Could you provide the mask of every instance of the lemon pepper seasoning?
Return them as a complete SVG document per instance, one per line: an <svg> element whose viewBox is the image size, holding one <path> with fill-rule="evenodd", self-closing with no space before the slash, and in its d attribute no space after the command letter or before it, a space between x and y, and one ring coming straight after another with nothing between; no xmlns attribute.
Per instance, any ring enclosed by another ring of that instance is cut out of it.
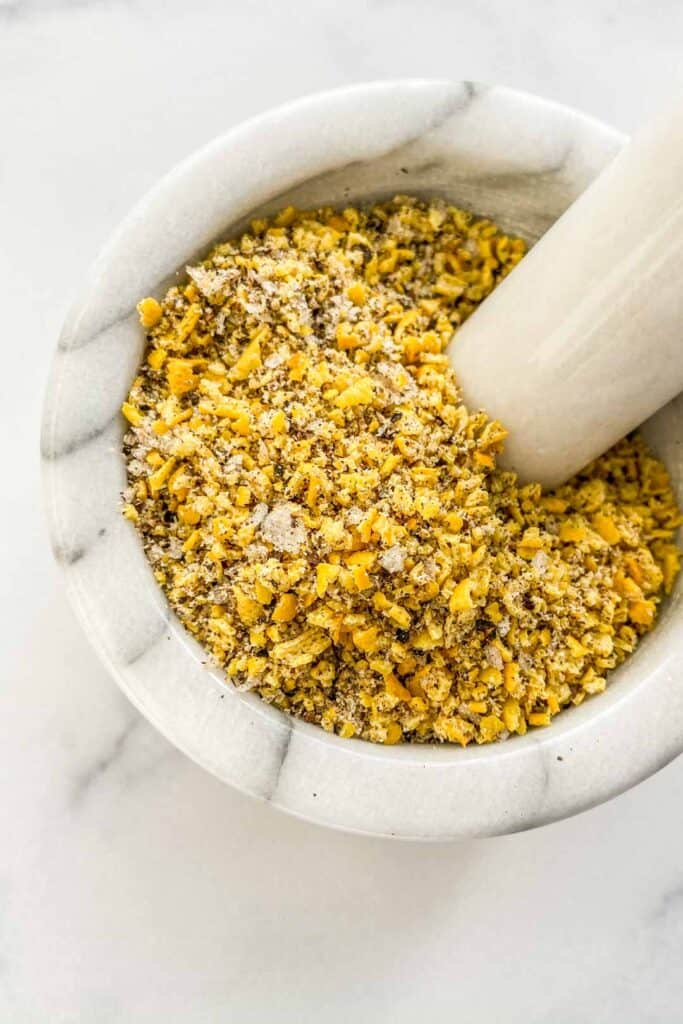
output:
<svg viewBox="0 0 683 1024"><path fill-rule="evenodd" d="M129 481L123 513L137 525L158 581L185 627L205 646L233 684L337 734L386 743L405 741L489 742L547 724L563 709L605 689L607 673L624 659L654 623L659 602L674 583L680 559L672 536L681 520L665 469L635 434L550 495L495 468L506 433L499 422L464 407L444 350L457 328L523 256L525 245L488 221L446 204L399 197L364 210L283 211L270 221L258 220L239 238L220 245L160 302L146 297L138 307L150 347L122 411L130 427L124 441Z"/></svg>

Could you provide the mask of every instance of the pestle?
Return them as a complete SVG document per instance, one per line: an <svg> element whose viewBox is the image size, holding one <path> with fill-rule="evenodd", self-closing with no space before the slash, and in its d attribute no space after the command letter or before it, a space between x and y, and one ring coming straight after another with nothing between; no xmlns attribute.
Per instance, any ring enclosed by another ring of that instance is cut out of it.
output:
<svg viewBox="0 0 683 1024"><path fill-rule="evenodd" d="M566 480L683 390L683 103L640 130L607 168L567 210L462 327L449 348L449 357L470 408L483 408L510 431L500 465L517 471L523 482L538 481L549 488Z"/></svg>

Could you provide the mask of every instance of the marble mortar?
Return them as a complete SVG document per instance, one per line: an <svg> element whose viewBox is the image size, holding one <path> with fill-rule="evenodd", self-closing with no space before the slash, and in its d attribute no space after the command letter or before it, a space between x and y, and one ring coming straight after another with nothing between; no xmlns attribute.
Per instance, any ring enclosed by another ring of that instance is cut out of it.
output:
<svg viewBox="0 0 683 1024"><path fill-rule="evenodd" d="M550 727L495 745L464 749L446 746L377 747L358 740L343 740L288 717L228 685L173 616L151 573L134 528L119 515L119 499L126 477L120 445L124 426L118 411L145 346L134 305L143 294L161 295L180 269L254 216L287 205L360 202L401 192L441 196L490 217L533 244L612 158L626 140L614 130L573 110L506 89L463 82L397 81L352 87L300 100L243 124L206 146L171 172L134 209L99 256L60 336L46 399L42 447L49 524L55 554L65 573L69 596L95 648L131 701L175 746L223 780L290 813L332 827L374 835L435 840L516 832L569 816L612 797L663 767L683 749L683 693L677 661L683 648L681 581L663 609L656 629L611 677L606 693L564 713ZM644 432L672 473L679 500L683 500L683 398L677 398L648 422Z"/></svg>

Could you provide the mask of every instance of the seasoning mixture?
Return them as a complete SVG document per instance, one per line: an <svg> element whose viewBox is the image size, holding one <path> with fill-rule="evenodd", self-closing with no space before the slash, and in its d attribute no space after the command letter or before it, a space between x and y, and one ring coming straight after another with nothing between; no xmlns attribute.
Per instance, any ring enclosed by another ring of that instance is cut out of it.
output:
<svg viewBox="0 0 683 1024"><path fill-rule="evenodd" d="M150 344L123 411L131 427L123 440L129 480L124 513L138 528L154 573L183 625L204 645L235 686L339 735L392 744L401 741L489 742L547 724L563 709L605 689L607 673L624 659L653 624L662 594L670 591L680 564L672 533L682 520L665 469L636 434L621 442L567 484L548 494L495 467L506 433L499 422L465 408L444 351L455 330L523 256L525 245L488 222L444 203L399 197L366 210L283 211L271 221L257 220L242 237L218 246L204 263L187 269L189 284L171 288L161 303L147 297L137 307Z"/></svg>

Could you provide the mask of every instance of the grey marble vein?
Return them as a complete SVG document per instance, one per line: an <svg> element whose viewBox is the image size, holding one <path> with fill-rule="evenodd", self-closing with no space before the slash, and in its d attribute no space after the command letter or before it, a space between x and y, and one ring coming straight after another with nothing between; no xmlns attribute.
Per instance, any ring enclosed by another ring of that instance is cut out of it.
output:
<svg viewBox="0 0 683 1024"><path fill-rule="evenodd" d="M156 629L139 641L131 650L127 652L123 660L126 667L132 667L143 657L165 636L170 639L168 634L170 610L168 604L164 601L165 614L161 614L161 620Z"/></svg>
<svg viewBox="0 0 683 1024"><path fill-rule="evenodd" d="M103 542L107 538L108 526L91 523L88 530L89 536L87 541L81 538L71 538L67 540L53 536L51 543L53 555L57 563L67 568L75 565L86 557L99 542ZM121 515L118 507L114 510L116 515Z"/></svg>
<svg viewBox="0 0 683 1024"><path fill-rule="evenodd" d="M276 772L266 797L269 802L273 800L277 794L281 776L288 756L295 727L294 723L284 720L283 724L286 724L286 731L279 750L276 761Z"/></svg>
<svg viewBox="0 0 683 1024"><path fill-rule="evenodd" d="M136 307L128 307L119 313L115 313L101 323L94 332L87 332L82 337L79 328L79 321L77 317L74 324L67 323L60 335L57 345L57 350L66 353L77 352L81 349L99 340L104 335L118 327L128 324L137 326ZM160 280L147 289L153 292L164 283ZM164 281L168 280L167 276Z"/></svg>
<svg viewBox="0 0 683 1024"><path fill-rule="evenodd" d="M54 445L52 434L49 424L41 440L41 458L46 461L53 461L73 454L82 448L101 438L121 416L118 408L116 413L107 417L104 422L95 427L88 427L74 437L70 438L68 442L62 445Z"/></svg>
<svg viewBox="0 0 683 1024"><path fill-rule="evenodd" d="M59 542L53 542L52 549L55 560L60 564L66 566L70 566L74 565L82 559L87 554L87 548L81 545L73 546Z"/></svg>
<svg viewBox="0 0 683 1024"><path fill-rule="evenodd" d="M82 804L96 784L119 763L124 754L132 736L140 727L143 721L138 713L129 706L126 722L114 737L106 751L74 778L72 789L71 806L75 808Z"/></svg>
<svg viewBox="0 0 683 1024"><path fill-rule="evenodd" d="M650 924L656 927L663 919L667 919L671 917L680 917L683 921L683 880L661 893L656 907L651 911L648 919Z"/></svg>

